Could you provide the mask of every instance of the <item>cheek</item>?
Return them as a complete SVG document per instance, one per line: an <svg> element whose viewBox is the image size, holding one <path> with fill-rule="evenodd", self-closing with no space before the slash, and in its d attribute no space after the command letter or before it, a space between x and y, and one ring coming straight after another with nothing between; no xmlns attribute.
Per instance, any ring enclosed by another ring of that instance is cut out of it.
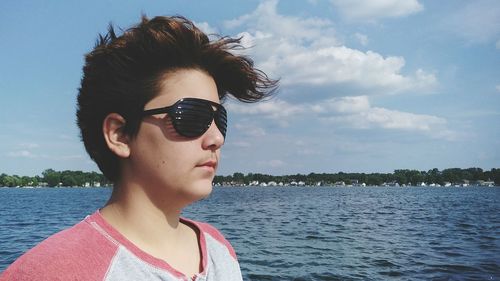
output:
<svg viewBox="0 0 500 281"><path fill-rule="evenodd" d="M169 163L167 156L172 154L169 150L169 146L165 138L161 134L155 133L155 131L144 125L132 144L131 159L138 170L138 171L151 172L151 170L160 168Z"/></svg>
<svg viewBox="0 0 500 281"><path fill-rule="evenodd" d="M170 139L170 136L161 131L157 127L147 126L150 124L144 124L139 133L133 145L132 152L132 161L134 162L135 170L139 172L144 176L158 179L160 178L173 180L177 177L184 177L198 162L203 160L196 145L201 146L194 140L184 140Z"/></svg>
<svg viewBox="0 0 500 281"><path fill-rule="evenodd" d="M150 166L157 170L158 174L170 177L171 176L178 176L189 171L190 168L196 165L196 156L193 148L189 146L189 143L181 142L171 142L167 140L157 142L153 142L148 150L149 156Z"/></svg>

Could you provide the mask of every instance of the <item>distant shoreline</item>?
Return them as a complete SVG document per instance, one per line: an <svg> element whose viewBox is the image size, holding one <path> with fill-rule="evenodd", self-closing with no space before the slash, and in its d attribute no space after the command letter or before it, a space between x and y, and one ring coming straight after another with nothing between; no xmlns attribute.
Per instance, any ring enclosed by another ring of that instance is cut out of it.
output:
<svg viewBox="0 0 500 281"><path fill-rule="evenodd" d="M463 189L468 188L500 188L500 185L492 184L494 185L457 185L443 186L434 184L422 186L423 185L418 186L414 185L409 186L405 185L361 185L293 185L289 184L277 185L269 185L264 183L262 184L242 185L232 184L234 185L226 184L228 185L215 184L212 186L219 188L318 188L322 187L323 188L402 188L437 188L435 189L444 188L459 188ZM99 186L57 186L53 187L45 186L0 186L0 189L75 189L79 188L90 189L109 188L113 188L113 185L103 185Z"/></svg>
<svg viewBox="0 0 500 281"><path fill-rule="evenodd" d="M422 186L437 187L500 186L500 168L493 168L489 171L484 171L480 168L451 168L440 171L436 168L426 171L403 169L396 170L392 173L315 173L278 176L256 173L245 174L237 172L227 176L214 176L213 186L335 186L348 187L353 186L372 187L383 186L405 187ZM69 171L56 171L52 169L48 169L42 172L42 176L33 176L35 177L0 174L0 187L25 187L29 188L44 187L89 187L112 186L112 183L101 174L96 172Z"/></svg>

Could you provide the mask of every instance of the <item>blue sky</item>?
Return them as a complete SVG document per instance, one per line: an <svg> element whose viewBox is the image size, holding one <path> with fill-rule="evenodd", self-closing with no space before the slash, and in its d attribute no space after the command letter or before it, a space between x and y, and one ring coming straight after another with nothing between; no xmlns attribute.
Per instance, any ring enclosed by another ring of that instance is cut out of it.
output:
<svg viewBox="0 0 500 281"><path fill-rule="evenodd" d="M206 32L234 36L242 36L244 45L250 47L243 53L252 57L258 67L273 77L281 79L280 92L268 101L250 105L228 101L229 129L218 173L224 175L240 172L266 173L275 175L317 172L391 172L395 169L433 169L479 167L487 169L500 166L500 2L493 0L462 1L382 0L164 1L7 1L0 2L0 173L27 175L41 174L44 169L97 171L97 167L85 153L75 121L76 96L81 76L84 54L91 50L99 33L105 32L109 22L125 29L138 22L142 12L149 16L178 14L188 17Z"/></svg>

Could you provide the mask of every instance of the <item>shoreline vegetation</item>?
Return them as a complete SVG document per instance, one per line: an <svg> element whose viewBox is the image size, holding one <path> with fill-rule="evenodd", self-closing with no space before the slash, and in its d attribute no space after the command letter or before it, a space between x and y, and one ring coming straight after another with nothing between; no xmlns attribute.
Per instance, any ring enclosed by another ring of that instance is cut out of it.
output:
<svg viewBox="0 0 500 281"><path fill-rule="evenodd" d="M435 168L428 171L423 171L404 169L396 170L392 173L316 173L276 176L257 173L251 173L245 174L237 172L226 176L215 176L213 183L216 186L334 186L394 186L398 187L421 186L441 187L494 186L500 186L500 168L493 168L489 171L484 171L480 168L469 168L465 169L455 168L440 170ZM23 187L27 188L42 187L106 187L113 185L102 174L95 172L69 171L57 171L50 169L43 171L41 176L24 176L0 174L0 187Z"/></svg>

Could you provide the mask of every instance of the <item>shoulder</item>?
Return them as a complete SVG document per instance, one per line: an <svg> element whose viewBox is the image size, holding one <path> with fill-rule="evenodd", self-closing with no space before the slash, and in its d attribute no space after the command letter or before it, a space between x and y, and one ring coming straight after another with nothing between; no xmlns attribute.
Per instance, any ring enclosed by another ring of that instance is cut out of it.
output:
<svg viewBox="0 0 500 281"><path fill-rule="evenodd" d="M111 260L118 246L104 236L86 220L51 236L24 254L12 264L6 270L1 276L0 280L74 280L76 275L80 279L95 280L104 275Z"/></svg>
<svg viewBox="0 0 500 281"><path fill-rule="evenodd" d="M210 246L215 243L219 245L224 247L235 260L237 259L235 251L230 243L219 230L215 227L207 223L195 221L184 219L186 221L196 225L203 234L205 236L206 244L207 242L207 247Z"/></svg>
<svg viewBox="0 0 500 281"><path fill-rule="evenodd" d="M203 266L207 275L207 280L242 280L242 276L237 257L233 248L219 230L210 224L197 222L197 224L200 230L200 244L202 247L202 252L204 248L207 252L203 252Z"/></svg>

